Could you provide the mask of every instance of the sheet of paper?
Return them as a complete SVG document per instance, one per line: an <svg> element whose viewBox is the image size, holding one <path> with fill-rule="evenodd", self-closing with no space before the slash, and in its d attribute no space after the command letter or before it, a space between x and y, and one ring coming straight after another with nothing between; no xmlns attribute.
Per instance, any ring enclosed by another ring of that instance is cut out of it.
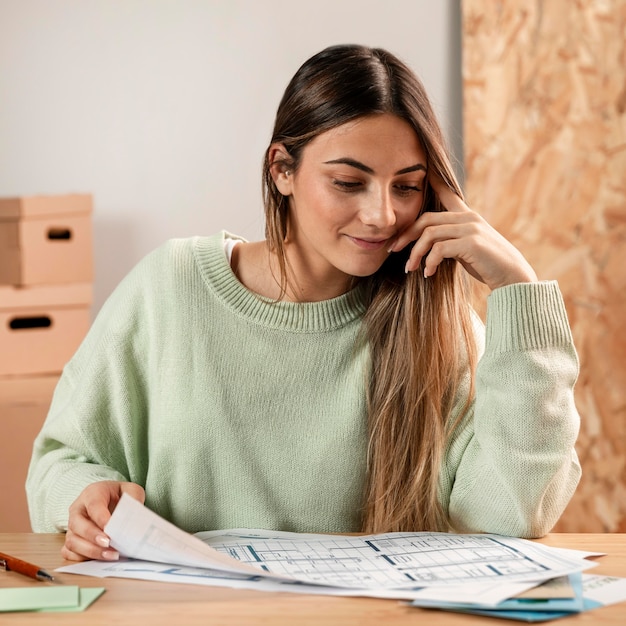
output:
<svg viewBox="0 0 626 626"><path fill-rule="evenodd" d="M555 553L559 553L565 557L575 557L586 558L597 557L606 555L606 552L586 551L578 550L569 548L555 547L550 547L551 551Z"/></svg>
<svg viewBox="0 0 626 626"><path fill-rule="evenodd" d="M17 588L0 588L0 612L34 611L45 612L75 612L84 610L104 592L105 588L82 588L70 585L50 585L48 586L33 586Z"/></svg>
<svg viewBox="0 0 626 626"><path fill-rule="evenodd" d="M535 583L518 583L468 584L457 587L432 587L396 590L392 589L370 590L310 585L293 581L276 580L259 576L245 576L209 569L181 567L131 559L122 559L116 562L88 561L77 563L59 568L56 572L78 574L103 578L112 577L211 586L220 586L269 592L280 592L324 595L373 597L402 600L425 599L439 600L454 597L460 602L479 602L485 605L494 605L535 585Z"/></svg>
<svg viewBox="0 0 626 626"><path fill-rule="evenodd" d="M467 583L490 582L538 582L591 568L597 564L582 559L551 552L550 548L529 541L493 535L464 535L444 533L394 533L364 536L320 535L238 529L233 530L204 532L196 535L217 551L232 556L240 561L276 574L281 574L303 582L348 587L379 588L401 588L437 586L453 586Z"/></svg>
<svg viewBox="0 0 626 626"><path fill-rule="evenodd" d="M586 608L593 608L622 602L626 602L626 578L608 576L592 575L583 575L583 594Z"/></svg>
<svg viewBox="0 0 626 626"><path fill-rule="evenodd" d="M276 578L304 583L358 589L405 589L434 586L458 586L463 584L539 582L594 567L595 563L528 541L494 535L463 535L444 533L394 533L364 536L322 535L244 529L204 532L192 537L158 516L135 500L125 495L121 499L105 529L113 545L123 555L142 560Z"/></svg>
<svg viewBox="0 0 626 626"><path fill-rule="evenodd" d="M111 518L104 529L111 540L111 546L125 556L142 560L218 569L223 571L248 574L259 574L258 570L228 556L219 553L194 536L183 531L154 513L139 502L126 494L123 494Z"/></svg>
<svg viewBox="0 0 626 626"><path fill-rule="evenodd" d="M558 598L560 599L567 598L576 598L575 592L569 577L562 577L554 578L521 593L515 597L526 600L542 600Z"/></svg>

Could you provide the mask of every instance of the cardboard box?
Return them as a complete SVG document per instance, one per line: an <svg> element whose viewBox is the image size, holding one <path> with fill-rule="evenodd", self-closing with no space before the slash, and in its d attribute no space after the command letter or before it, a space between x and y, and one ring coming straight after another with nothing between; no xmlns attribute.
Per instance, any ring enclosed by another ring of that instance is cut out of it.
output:
<svg viewBox="0 0 626 626"><path fill-rule="evenodd" d="M19 376L39 374L58 374L76 350L90 327L91 319L90 306L92 299L92 284L79 284L33 287L12 287L0 286L0 376Z"/></svg>
<svg viewBox="0 0 626 626"><path fill-rule="evenodd" d="M0 494L2 494L2 504L0 508L0 532L30 532L31 528L28 513L25 491L25 483L34 440L40 430L48 411L54 389L58 380L57 376L32 377L0 379L0 442L2 442L2 451L0 455Z"/></svg>
<svg viewBox="0 0 626 626"><path fill-rule="evenodd" d="M0 198L0 285L30 285L90 282L93 278L92 228L91 220L92 196L87 194L71 194L71 195Z"/></svg>

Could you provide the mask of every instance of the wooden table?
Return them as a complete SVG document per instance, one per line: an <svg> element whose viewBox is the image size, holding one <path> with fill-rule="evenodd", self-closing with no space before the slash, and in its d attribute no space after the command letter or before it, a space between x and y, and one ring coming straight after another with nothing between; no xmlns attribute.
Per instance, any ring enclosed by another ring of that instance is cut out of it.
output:
<svg viewBox="0 0 626 626"><path fill-rule="evenodd" d="M175 626L226 624L300 626L304 625L341 626L450 625L510 624L521 623L511 621L432 610L421 610L395 600L302 595L287 593L273 593L217 587L108 578L102 579L66 574L55 574L57 582L85 587L106 587L106 592L83 613L22 613L0 614L0 624L32 625L82 624L104 626L122 625ZM626 577L626 534L551 534L539 541L547 545L607 553L590 573ZM50 571L67 563L59 556L64 536L52 534L0 533L0 550L32 562ZM626 602L557 620L553 624L626 625ZM34 581L13 572L0 572L0 587L21 587L46 584Z"/></svg>

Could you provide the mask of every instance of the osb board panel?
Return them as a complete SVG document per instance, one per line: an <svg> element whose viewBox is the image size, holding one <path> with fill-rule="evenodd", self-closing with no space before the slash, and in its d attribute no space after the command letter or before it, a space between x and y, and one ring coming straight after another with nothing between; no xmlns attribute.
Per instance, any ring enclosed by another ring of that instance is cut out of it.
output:
<svg viewBox="0 0 626 626"><path fill-rule="evenodd" d="M582 422L577 449L584 469L580 487L555 530L570 532L626 532L626 0L464 0L462 7L466 191L470 204L521 249L543 279L557 279L562 287L581 363L581 374L575 391Z"/></svg>

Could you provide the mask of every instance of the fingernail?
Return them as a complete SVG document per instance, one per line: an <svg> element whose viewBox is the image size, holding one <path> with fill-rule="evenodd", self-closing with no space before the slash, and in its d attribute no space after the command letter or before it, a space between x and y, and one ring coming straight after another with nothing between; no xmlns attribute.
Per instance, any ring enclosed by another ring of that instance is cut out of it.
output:
<svg viewBox="0 0 626 626"><path fill-rule="evenodd" d="M410 271L409 268L409 263L408 260L405 266L405 273L408 273Z"/></svg>
<svg viewBox="0 0 626 626"><path fill-rule="evenodd" d="M100 535L96 537L96 543L102 547L107 548L108 548L110 544L109 539L108 537L101 535Z"/></svg>
<svg viewBox="0 0 626 626"><path fill-rule="evenodd" d="M111 550L106 550L102 552L102 558L105 560L110 561L114 561L119 560L119 553L115 551Z"/></svg>

